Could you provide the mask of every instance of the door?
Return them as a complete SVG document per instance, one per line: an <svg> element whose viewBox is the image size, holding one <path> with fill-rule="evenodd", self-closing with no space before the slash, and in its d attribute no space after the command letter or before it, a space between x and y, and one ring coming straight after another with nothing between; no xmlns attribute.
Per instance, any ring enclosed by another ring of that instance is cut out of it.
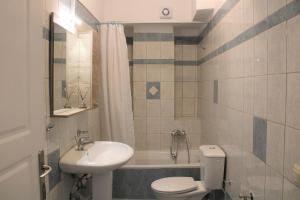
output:
<svg viewBox="0 0 300 200"><path fill-rule="evenodd" d="M42 9L41 0L0 0L0 86L0 200L35 200L39 199L39 187L38 164L37 160L38 156L38 150L42 148L43 144L42 139L44 135L43 105L43 67L42 34Z"/></svg>

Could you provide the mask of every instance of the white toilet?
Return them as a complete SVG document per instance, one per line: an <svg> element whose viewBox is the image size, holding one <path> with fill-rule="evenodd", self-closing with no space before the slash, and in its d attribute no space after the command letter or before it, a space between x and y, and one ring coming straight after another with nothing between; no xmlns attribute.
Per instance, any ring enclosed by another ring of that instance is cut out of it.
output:
<svg viewBox="0 0 300 200"><path fill-rule="evenodd" d="M204 145L199 147L200 153L200 162L201 166L200 171L201 177L201 181L196 181L191 177L169 177L160 179L152 182L151 187L154 192L155 196L160 200L184 200L188 199L190 200L194 199L200 200L208 193L212 190L222 189L222 184L224 176L225 153L221 148L215 145Z"/></svg>

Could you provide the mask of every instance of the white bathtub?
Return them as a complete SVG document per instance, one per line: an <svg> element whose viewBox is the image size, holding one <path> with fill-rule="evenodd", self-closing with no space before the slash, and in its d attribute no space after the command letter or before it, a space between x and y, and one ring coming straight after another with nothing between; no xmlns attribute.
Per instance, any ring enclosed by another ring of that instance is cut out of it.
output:
<svg viewBox="0 0 300 200"><path fill-rule="evenodd" d="M180 151L178 155L177 162L173 161L171 157L169 151L135 151L133 158L125 165L121 168L132 169L141 168L145 169L149 168L153 169L154 168L193 168L198 167L200 166L199 159L199 151L197 150L191 150L190 155L191 161L192 162L188 163L188 156L186 151Z"/></svg>

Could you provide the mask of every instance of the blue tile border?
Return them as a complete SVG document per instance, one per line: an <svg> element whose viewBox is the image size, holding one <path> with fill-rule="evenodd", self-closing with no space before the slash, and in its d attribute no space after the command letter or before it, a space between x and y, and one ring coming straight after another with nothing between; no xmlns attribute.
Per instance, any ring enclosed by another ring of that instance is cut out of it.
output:
<svg viewBox="0 0 300 200"><path fill-rule="evenodd" d="M172 33L134 33L133 40L134 41L138 42L139 41L174 41L174 34Z"/></svg>
<svg viewBox="0 0 300 200"><path fill-rule="evenodd" d="M190 60L186 61L182 60L175 60L174 64L176 65L189 66L197 66L198 65L198 61L196 61L192 60L194 61Z"/></svg>
<svg viewBox="0 0 300 200"><path fill-rule="evenodd" d="M174 64L174 59L134 59L133 62L133 64Z"/></svg>
<svg viewBox="0 0 300 200"><path fill-rule="evenodd" d="M216 104L218 104L218 80L214 80L213 91L213 102Z"/></svg>
<svg viewBox="0 0 300 200"><path fill-rule="evenodd" d="M65 42L67 38L67 37L66 33L54 33L54 41L58 41Z"/></svg>
<svg viewBox="0 0 300 200"><path fill-rule="evenodd" d="M266 162L266 156L267 130L267 120L265 119L259 118L254 116L253 121L253 154L261 160L265 162Z"/></svg>
<svg viewBox="0 0 300 200"><path fill-rule="evenodd" d="M200 37L199 36L191 37L179 36L175 36L175 45L195 45L199 44L200 40Z"/></svg>
<svg viewBox="0 0 300 200"><path fill-rule="evenodd" d="M160 82L146 82L146 98L149 99L160 99ZM150 89L153 87L157 89L157 94L156 92L153 96L150 92Z"/></svg>
<svg viewBox="0 0 300 200"><path fill-rule="evenodd" d="M58 149L52 152L47 155L48 163L52 168L52 172L49 175L49 191L55 187L61 180L61 172L59 166L60 153L60 149Z"/></svg>
<svg viewBox="0 0 300 200"><path fill-rule="evenodd" d="M49 41L49 29L45 27L44 26L42 30L43 34L43 39L44 39Z"/></svg>
<svg viewBox="0 0 300 200"><path fill-rule="evenodd" d="M126 41L127 45L133 45L133 37L126 37Z"/></svg>
<svg viewBox="0 0 300 200"><path fill-rule="evenodd" d="M294 17L300 14L300 1L296 0L295 0L290 3L276 11L264 19L248 29L243 32L233 39L210 53L199 60L199 64L202 64L215 57L222 54L227 51L254 37L263 32L273 27Z"/></svg>
<svg viewBox="0 0 300 200"><path fill-rule="evenodd" d="M57 64L66 64L66 59L64 58L54 58L54 63Z"/></svg>

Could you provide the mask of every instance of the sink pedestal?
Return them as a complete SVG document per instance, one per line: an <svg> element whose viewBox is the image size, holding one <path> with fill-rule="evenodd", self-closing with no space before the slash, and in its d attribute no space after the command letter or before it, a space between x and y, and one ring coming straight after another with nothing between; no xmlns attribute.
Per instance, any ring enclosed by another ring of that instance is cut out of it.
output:
<svg viewBox="0 0 300 200"><path fill-rule="evenodd" d="M96 174L91 175L93 176L92 180L93 180L92 184L93 200L112 200L112 172L104 172L106 173Z"/></svg>

